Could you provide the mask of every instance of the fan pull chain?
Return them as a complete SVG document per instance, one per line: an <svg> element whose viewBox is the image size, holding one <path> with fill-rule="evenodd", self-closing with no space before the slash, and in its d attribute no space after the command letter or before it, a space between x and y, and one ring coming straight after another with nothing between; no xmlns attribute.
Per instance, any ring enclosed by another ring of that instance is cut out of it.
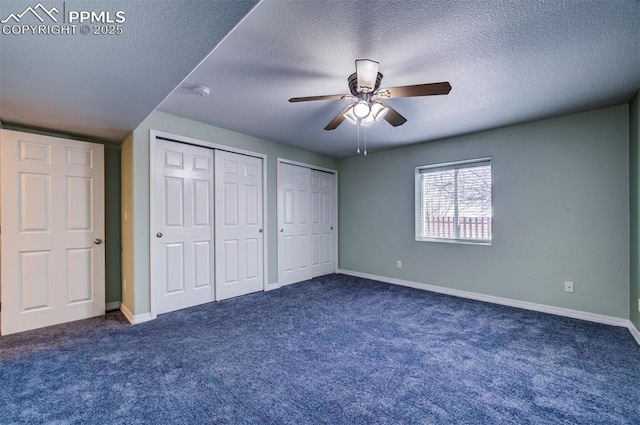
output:
<svg viewBox="0 0 640 425"><path fill-rule="evenodd" d="M357 125L357 154L360 154L360 121L358 118Z"/></svg>
<svg viewBox="0 0 640 425"><path fill-rule="evenodd" d="M367 156L367 148L366 129L366 125L364 128L364 156Z"/></svg>

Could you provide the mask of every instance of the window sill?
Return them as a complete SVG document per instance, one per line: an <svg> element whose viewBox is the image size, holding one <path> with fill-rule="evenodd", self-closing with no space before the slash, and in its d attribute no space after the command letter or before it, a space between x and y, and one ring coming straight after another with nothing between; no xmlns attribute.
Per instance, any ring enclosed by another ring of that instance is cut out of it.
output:
<svg viewBox="0 0 640 425"><path fill-rule="evenodd" d="M433 238L424 238L416 237L415 241L422 242L431 242L453 244L474 245L478 245L491 246L493 241L481 240L471 240L455 239Z"/></svg>

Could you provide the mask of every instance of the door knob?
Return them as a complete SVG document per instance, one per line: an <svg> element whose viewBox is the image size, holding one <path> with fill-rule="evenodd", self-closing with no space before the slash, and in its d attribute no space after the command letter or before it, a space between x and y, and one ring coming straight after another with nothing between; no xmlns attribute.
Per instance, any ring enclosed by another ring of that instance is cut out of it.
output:
<svg viewBox="0 0 640 425"><path fill-rule="evenodd" d="M333 230L334 228L335 227L331 226L330 230Z"/></svg>
<svg viewBox="0 0 640 425"><path fill-rule="evenodd" d="M280 232L283 232L284 230L285 229L281 229Z"/></svg>
<svg viewBox="0 0 640 425"><path fill-rule="evenodd" d="M259 233L263 233L263 229L261 227L259 230Z"/></svg>
<svg viewBox="0 0 640 425"><path fill-rule="evenodd" d="M164 235L160 232L158 232L157 234L156 232L156 237L159 238L160 238Z"/></svg>
<svg viewBox="0 0 640 425"><path fill-rule="evenodd" d="M102 239L98 238L94 239L94 244L98 245L102 243L103 242Z"/></svg>

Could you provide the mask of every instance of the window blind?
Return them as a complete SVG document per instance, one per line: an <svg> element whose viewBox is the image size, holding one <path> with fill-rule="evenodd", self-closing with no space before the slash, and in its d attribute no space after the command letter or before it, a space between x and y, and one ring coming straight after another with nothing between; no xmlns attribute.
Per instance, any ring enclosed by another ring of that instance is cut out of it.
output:
<svg viewBox="0 0 640 425"><path fill-rule="evenodd" d="M492 238L492 190L491 164L490 159L482 159L455 163L450 163L421 167L417 170L419 174L417 181L420 198L419 212L420 238L425 239L444 239L477 242L490 242Z"/></svg>

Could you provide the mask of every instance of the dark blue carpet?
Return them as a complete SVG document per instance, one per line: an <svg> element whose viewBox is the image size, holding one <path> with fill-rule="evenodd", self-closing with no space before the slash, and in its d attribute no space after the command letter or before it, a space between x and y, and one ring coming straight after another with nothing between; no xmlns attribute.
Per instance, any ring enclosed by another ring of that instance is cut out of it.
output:
<svg viewBox="0 0 640 425"><path fill-rule="evenodd" d="M0 423L124 423L320 424L640 424L640 348L626 329L607 326L404 288L340 275L332 275L265 293L260 293L163 315L154 321L134 326L127 326L118 312L98 318L0 338Z"/></svg>

